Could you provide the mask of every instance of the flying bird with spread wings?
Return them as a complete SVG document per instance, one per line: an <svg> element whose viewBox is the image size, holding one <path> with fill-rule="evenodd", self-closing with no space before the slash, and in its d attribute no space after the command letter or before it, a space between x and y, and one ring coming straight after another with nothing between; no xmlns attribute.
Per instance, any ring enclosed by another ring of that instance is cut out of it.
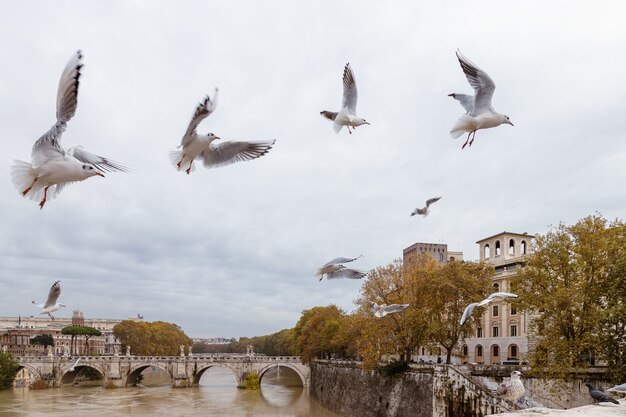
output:
<svg viewBox="0 0 626 417"><path fill-rule="evenodd" d="M461 67L474 91L474 95L451 93L449 96L459 101L467 112L457 120L450 133L453 138L457 138L469 131L467 139L462 148L463 149L467 144L471 147L477 130L496 127L502 124L508 124L513 125L508 116L497 112L493 108L491 103L493 94L495 90L495 84L489 75L470 61L457 50L456 55L460 63Z"/></svg>
<svg viewBox="0 0 626 417"><path fill-rule="evenodd" d="M440 196L438 197L431 198L427 200L426 199L425 207L421 208L416 208L410 215L410 216L421 215L425 217L429 215L429 209L430 205L438 201L443 197Z"/></svg>
<svg viewBox="0 0 626 417"><path fill-rule="evenodd" d="M77 106L77 97L81 72L83 67L81 51L77 51L64 69L58 86L56 108L56 123L43 135L37 140L33 146L31 154L32 164L16 159L11 169L11 176L14 185L21 194L34 200L39 200L39 207L43 208L48 198L55 198L64 187L73 182L82 181L94 176L104 177L103 172L118 171L126 172L127 168L120 164L107 158L93 154L78 146L67 149L61 147L60 140L68 121L74 116Z"/></svg>
<svg viewBox="0 0 626 417"><path fill-rule="evenodd" d="M345 66L343 74L343 96L341 110L337 112L326 111L326 110L319 112L322 116L334 122L333 125L333 131L338 134L345 125L351 135L351 126L353 129L364 124L370 125L365 119L356 116L356 109L358 94L354 74L348 62Z"/></svg>
<svg viewBox="0 0 626 417"><path fill-rule="evenodd" d="M479 302L470 304L466 307L462 316L460 320L460 325L463 325L471 315L473 311L476 307L481 307L486 305L498 299L518 298L518 295L510 293L504 292L497 292L491 294L485 299Z"/></svg>
<svg viewBox="0 0 626 417"><path fill-rule="evenodd" d="M352 262L360 258L362 255L357 256L359 257L354 258L338 257L328 262L316 271L316 276L321 281L326 275L326 279L336 279L341 278L356 279L360 279L366 276L367 273L355 269L349 268L342 264Z"/></svg>
<svg viewBox="0 0 626 417"><path fill-rule="evenodd" d="M60 280L56 280L53 284L50 289L47 300L44 304L40 304L35 301L30 301L35 304L42 309L39 314L47 314L54 321L55 319L51 313L56 311L63 307L66 307L66 305L56 302L61 293L61 289Z"/></svg>
<svg viewBox="0 0 626 417"><path fill-rule="evenodd" d="M397 313L407 310L410 304L401 304L379 305L375 302L371 302L372 309L376 317L381 318L389 314Z"/></svg>
<svg viewBox="0 0 626 417"><path fill-rule="evenodd" d="M266 154L275 143L275 139L269 142L237 141L228 141L218 144L212 142L222 139L212 133L200 134L195 131L201 122L214 112L217 104L218 89L216 88L212 99L207 95L203 101L198 104L179 146L182 150L170 152L170 161L178 171L184 170L188 175L194 168L194 160L202 160L204 167L209 168L215 168L243 161L253 160Z"/></svg>

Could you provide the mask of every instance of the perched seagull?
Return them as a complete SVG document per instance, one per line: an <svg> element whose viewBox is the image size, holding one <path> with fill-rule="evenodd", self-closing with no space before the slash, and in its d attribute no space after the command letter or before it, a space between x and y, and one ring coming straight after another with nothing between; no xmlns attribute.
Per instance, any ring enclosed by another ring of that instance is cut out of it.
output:
<svg viewBox="0 0 626 417"><path fill-rule="evenodd" d="M426 201L426 206L423 208L416 208L409 216L413 216L417 214L421 215L425 217L428 216L429 212L429 206L434 203L441 199L443 197L439 197L431 198Z"/></svg>
<svg viewBox="0 0 626 417"><path fill-rule="evenodd" d="M187 129L178 148L183 150L170 152L170 160L179 172L184 169L188 175L194 167L193 161L200 158L206 168L215 168L241 161L252 160L264 155L274 146L275 140L268 142L229 141L214 145L212 142L221 138L211 133L204 135L196 133L197 126L216 109L218 91L216 87L212 101L208 94L203 101L198 104Z"/></svg>
<svg viewBox="0 0 626 417"><path fill-rule="evenodd" d="M496 390L496 395L506 400L511 400L509 401L514 402L518 399L523 396L525 392L525 388L523 384L520 379L521 373L522 372L516 371L511 372L511 377L510 381L501 383Z"/></svg>
<svg viewBox="0 0 626 417"><path fill-rule="evenodd" d="M383 305L379 305L372 301L372 309L375 316L381 318L388 314L396 313L401 312L405 310L409 307L409 304L399 304Z"/></svg>
<svg viewBox="0 0 626 417"><path fill-rule="evenodd" d="M361 254L357 257L353 258L339 257L332 260L328 262L320 268L317 271L315 275L319 278L320 282L322 279L324 274L328 274L333 273L341 269L346 268L342 263L346 263L353 262L363 256Z"/></svg>
<svg viewBox="0 0 626 417"><path fill-rule="evenodd" d="M592 397L594 403L606 402L610 402L619 405L619 402L602 391L595 388L593 384L586 382L584 385L588 387L590 396Z"/></svg>
<svg viewBox="0 0 626 417"><path fill-rule="evenodd" d="M45 304L40 304L33 300L31 304L35 304L42 308L39 314L47 314L54 322L54 318L51 313L58 310L63 307L66 307L66 305L56 302L61 292L60 280L54 282L50 289L47 300Z"/></svg>
<svg viewBox="0 0 626 417"><path fill-rule="evenodd" d="M457 138L469 131L467 139L462 149L469 143L471 148L477 130L495 127L505 123L514 126L507 115L496 113L491 104L492 97L495 90L495 84L488 74L479 68L465 57L457 50L456 55L465 74L470 84L475 91L474 95L459 94L453 93L448 95L461 102L460 103L467 112L457 120L450 133L453 138ZM472 138L470 142L470 135Z"/></svg>
<svg viewBox="0 0 626 417"><path fill-rule="evenodd" d="M72 372L76 369L75 368L78 364L80 360L80 356L76 361L68 370L68 371Z"/></svg>
<svg viewBox="0 0 626 417"><path fill-rule="evenodd" d="M495 299L518 298L518 295L510 293L502 292L498 292L490 294L486 299L479 302L469 304L465 309L461 319L460 320L460 325L463 325L471 315L473 311L476 307L480 307L488 304L495 300Z"/></svg>
<svg viewBox="0 0 626 417"><path fill-rule="evenodd" d="M128 171L125 167L120 164L109 159L90 153L79 146L67 149L63 149L60 145L60 140L68 121L74 116L77 106L77 96L82 66L82 52L78 50L64 69L58 86L57 101L56 122L51 129L38 139L33 146L31 154L32 164L16 159L11 169L11 175L14 185L23 196L27 196L35 200L40 200L39 205L42 209L47 200L49 187L53 187L51 199L56 197L66 185L78 181L82 181L93 176L105 177L102 171Z"/></svg>
<svg viewBox="0 0 626 417"><path fill-rule="evenodd" d="M354 75L349 63L346 63L343 74L343 93L342 106L340 112L323 111L319 112L322 116L334 122L333 129L335 133L339 133L343 126L346 126L350 134L352 133L350 126L354 129L358 126L365 124L369 124L366 120L356 116L356 109L358 94Z"/></svg>

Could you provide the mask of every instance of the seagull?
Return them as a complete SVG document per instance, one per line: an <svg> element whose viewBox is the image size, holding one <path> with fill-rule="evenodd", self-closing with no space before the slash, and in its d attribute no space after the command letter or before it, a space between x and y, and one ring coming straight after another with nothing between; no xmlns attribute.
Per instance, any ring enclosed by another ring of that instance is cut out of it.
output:
<svg viewBox="0 0 626 417"><path fill-rule="evenodd" d="M511 372L511 377L510 381L501 383L496 390L496 395L506 400L514 402L518 399L523 396L525 392L525 388L523 384L520 379L521 373L522 372L516 371Z"/></svg>
<svg viewBox="0 0 626 417"><path fill-rule="evenodd" d="M461 319L460 320L460 325L463 325L471 315L474 309L474 308L483 306L488 304L498 298L504 299L509 298L518 298L518 295L510 293L502 292L497 292L491 294L485 299L479 302L469 304L465 309Z"/></svg>
<svg viewBox="0 0 626 417"><path fill-rule="evenodd" d="M76 361L68 370L68 371L72 372L76 369L75 368L78 364L80 360L80 356Z"/></svg>
<svg viewBox="0 0 626 417"><path fill-rule="evenodd" d="M409 304L403 304L379 305L372 301L372 308L375 316L381 318L388 314L396 313L401 312L405 310L409 307Z"/></svg>
<svg viewBox="0 0 626 417"><path fill-rule="evenodd" d="M47 300L45 304L40 304L33 300L31 304L35 304L42 308L39 314L47 314L54 321L55 319L51 313L58 310L63 307L66 307L66 305L56 302L58 298L61 293L61 287L60 282L62 281L57 280L53 284L50 289Z"/></svg>
<svg viewBox="0 0 626 417"><path fill-rule="evenodd" d="M439 197L431 198L426 201L426 206L423 208L416 208L409 216L413 216L417 214L421 215L425 217L428 216L429 212L429 206L442 198L440 195Z"/></svg>
<svg viewBox="0 0 626 417"><path fill-rule="evenodd" d="M328 262L320 268L317 271L315 275L318 277L320 282L322 280L325 274L327 279L345 278L358 279L365 277L367 273L346 267L341 263L347 263L352 262L363 256L360 255L354 258L338 257Z"/></svg>
<svg viewBox="0 0 626 417"><path fill-rule="evenodd" d="M356 109L358 94L354 74L348 62L345 66L343 74L343 93L342 106L340 112L323 111L319 112L322 116L334 122L333 125L333 131L338 134L345 125L351 135L350 126L354 129L358 126L365 124L369 125L370 123L363 119L356 116Z"/></svg>
<svg viewBox="0 0 626 417"><path fill-rule="evenodd" d="M626 383L619 385L607 389L607 391L611 392L615 392L623 394L626 394Z"/></svg>
<svg viewBox="0 0 626 417"><path fill-rule="evenodd" d="M80 49L70 60L63 72L58 86L57 99L56 123L34 143L31 154L32 164L16 159L11 169L11 176L14 185L23 196L36 200L40 200L39 205L42 210L47 200L49 187L53 187L50 198L56 197L64 187L73 182L82 181L93 176L105 177L102 171L128 171L123 165L109 159L91 153L78 146L67 149L63 149L60 145L60 140L68 121L74 116L77 106L77 96L82 67L82 54Z"/></svg>
<svg viewBox="0 0 626 417"><path fill-rule="evenodd" d="M600 390L595 388L593 384L586 382L584 385L588 387L590 396L592 397L594 403L606 402L610 402L619 405L619 402Z"/></svg>
<svg viewBox="0 0 626 417"><path fill-rule="evenodd" d="M491 104L492 97L495 90L495 84L488 74L479 68L465 57L457 50L456 55L467 78L475 93L474 95L459 94L455 93L449 94L449 96L459 101L467 113L460 117L453 127L450 133L453 138L457 138L469 131L467 139L462 149L469 143L471 148L477 130L495 127L505 123L514 126L507 115L497 113L493 108ZM470 142L470 135L472 138Z"/></svg>
<svg viewBox="0 0 626 417"><path fill-rule="evenodd" d="M196 133L197 126L215 110L217 102L218 89L215 88L213 99L207 95L203 101L198 104L179 146L183 150L170 152L170 160L178 171L184 170L188 175L194 168L193 162L197 159L202 160L205 168L215 168L241 161L256 159L266 154L275 144L275 140L267 142L228 141L218 144L213 144L214 140L222 139L211 132L205 135Z"/></svg>

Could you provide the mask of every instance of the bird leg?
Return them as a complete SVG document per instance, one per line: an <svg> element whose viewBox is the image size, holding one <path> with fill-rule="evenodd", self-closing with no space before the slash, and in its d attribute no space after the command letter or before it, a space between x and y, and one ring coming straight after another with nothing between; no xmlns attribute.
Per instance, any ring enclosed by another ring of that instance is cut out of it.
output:
<svg viewBox="0 0 626 417"><path fill-rule="evenodd" d="M31 190L35 183L38 179L38 177L35 177L29 187L22 191L22 196L25 196Z"/></svg>
<svg viewBox="0 0 626 417"><path fill-rule="evenodd" d="M50 314L52 313L48 313L48 315L51 319L53 321L56 319Z"/></svg>
<svg viewBox="0 0 626 417"><path fill-rule="evenodd" d="M182 154L181 159L177 164L177 167L180 168L182 163L185 156L185 154Z"/></svg>
<svg viewBox="0 0 626 417"><path fill-rule="evenodd" d="M470 137L472 133L473 132L469 132L468 136L466 140L466 141L462 147L463 150L468 143L470 138Z"/></svg>
<svg viewBox="0 0 626 417"><path fill-rule="evenodd" d="M190 161L188 169L187 168L186 172L189 176L192 167L193 161L194 160Z"/></svg>
<svg viewBox="0 0 626 417"><path fill-rule="evenodd" d="M40 209L44 209L43 208L47 200L47 191L49 187L50 186L46 186L44 189L44 194L43 198L40 203Z"/></svg>
<svg viewBox="0 0 626 417"><path fill-rule="evenodd" d="M470 148L475 138L476 129L475 131L474 129L473 134L471 141L469 142L469 146Z"/></svg>

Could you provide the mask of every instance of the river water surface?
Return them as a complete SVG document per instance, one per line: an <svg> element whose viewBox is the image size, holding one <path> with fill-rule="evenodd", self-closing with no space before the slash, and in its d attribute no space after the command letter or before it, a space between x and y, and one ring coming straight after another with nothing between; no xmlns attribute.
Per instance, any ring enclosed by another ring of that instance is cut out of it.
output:
<svg viewBox="0 0 626 417"><path fill-rule="evenodd" d="M101 386L72 386L42 390L31 390L24 388L0 391L0 417L86 416L161 416L176 417L199 416L223 416L330 417L339 416L325 409L310 398L307 391L300 386L295 385L301 383L298 376L282 369L278 372L268 371L264 376L259 390L243 390L237 388L233 373L229 369L215 367L204 372L198 388L173 389L166 378L146 373L143 382L144 386L113 389L106 389Z"/></svg>

